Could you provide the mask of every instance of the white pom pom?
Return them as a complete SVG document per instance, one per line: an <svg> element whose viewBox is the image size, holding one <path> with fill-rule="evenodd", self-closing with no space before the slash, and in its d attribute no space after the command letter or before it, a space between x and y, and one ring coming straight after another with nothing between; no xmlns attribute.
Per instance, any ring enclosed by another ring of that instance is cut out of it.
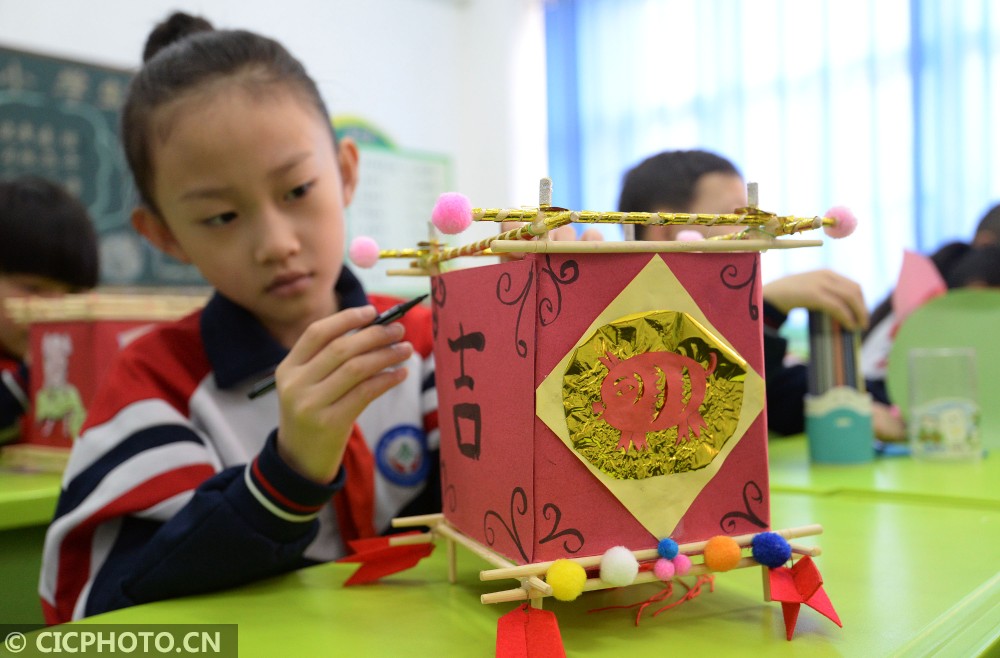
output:
<svg viewBox="0 0 1000 658"><path fill-rule="evenodd" d="M638 573L639 565L633 553L624 546L617 546L609 549L603 554L600 564L600 579L613 586L627 586L633 583Z"/></svg>

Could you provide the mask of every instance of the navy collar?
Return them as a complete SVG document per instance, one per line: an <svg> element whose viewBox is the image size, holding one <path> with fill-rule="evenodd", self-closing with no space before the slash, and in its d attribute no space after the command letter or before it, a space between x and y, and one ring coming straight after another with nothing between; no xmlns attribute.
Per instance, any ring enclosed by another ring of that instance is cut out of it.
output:
<svg viewBox="0 0 1000 658"><path fill-rule="evenodd" d="M289 351L274 339L250 312L216 292L205 306L200 319L200 328L204 347L218 387L222 389L230 388L250 377L271 372ZM368 298L360 282L346 266L342 269L334 288L341 309L368 304Z"/></svg>

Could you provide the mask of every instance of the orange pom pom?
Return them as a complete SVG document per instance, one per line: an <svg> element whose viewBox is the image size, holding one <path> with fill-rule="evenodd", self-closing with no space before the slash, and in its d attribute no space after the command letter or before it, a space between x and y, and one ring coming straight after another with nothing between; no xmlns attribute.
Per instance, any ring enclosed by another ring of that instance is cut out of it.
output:
<svg viewBox="0 0 1000 658"><path fill-rule="evenodd" d="M727 536L721 535L709 539L704 549L704 561L707 567L714 571L727 571L736 567L741 557L741 548L735 540Z"/></svg>

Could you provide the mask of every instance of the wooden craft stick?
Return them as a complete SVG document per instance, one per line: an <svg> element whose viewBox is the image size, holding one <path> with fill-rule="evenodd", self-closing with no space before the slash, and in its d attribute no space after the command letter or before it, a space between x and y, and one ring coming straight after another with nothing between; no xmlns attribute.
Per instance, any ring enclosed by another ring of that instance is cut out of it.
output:
<svg viewBox="0 0 1000 658"><path fill-rule="evenodd" d="M528 591L522 588L517 588L481 595L481 601L485 604L525 600L529 598ZM619 587L619 585L612 585L598 578L588 578L583 587L583 591L595 591ZM660 582L659 578L651 571L639 572L631 585ZM713 571L703 564L695 564L683 577L696 577ZM743 557L733 569L761 566L751 557Z"/></svg>
<svg viewBox="0 0 1000 658"><path fill-rule="evenodd" d="M816 557L822 554L822 549L818 546L805 546L795 543L790 543L790 546L792 553L800 555L807 555L812 557Z"/></svg>
<svg viewBox="0 0 1000 658"><path fill-rule="evenodd" d="M389 537L389 546L396 546L413 545L425 543L432 543L435 538L433 533L429 532L424 533L405 535L395 535Z"/></svg>
<svg viewBox="0 0 1000 658"><path fill-rule="evenodd" d="M502 569L507 568L515 568L512 562L493 552L487 549L477 542L452 528L446 523L439 523L434 528L434 533L452 540L460 544L484 560ZM530 573L524 573L521 577L535 575Z"/></svg>
<svg viewBox="0 0 1000 658"><path fill-rule="evenodd" d="M526 590L521 588L515 589L505 590L483 594L480 598L482 604L490 604L528 600L528 594Z"/></svg>
<svg viewBox="0 0 1000 658"><path fill-rule="evenodd" d="M457 568L456 543L450 539L446 539L446 552L448 568L448 579L450 584L454 584L457 583Z"/></svg>
<svg viewBox="0 0 1000 658"><path fill-rule="evenodd" d="M445 520L442 513L393 518L390 525L398 528L402 527L423 526L433 527Z"/></svg>
<svg viewBox="0 0 1000 658"><path fill-rule="evenodd" d="M770 572L768 567L761 565L762 586L763 592L763 597L765 602L769 602L772 601L770 584Z"/></svg>
<svg viewBox="0 0 1000 658"><path fill-rule="evenodd" d="M521 578L527 576L544 574L553 562L549 561L515 566L507 568L503 567L480 572L480 579L484 581L508 578ZM788 539L822 534L822 526L818 524L771 531ZM679 545L679 551L689 555L702 553L708 540ZM602 558L599 554L577 558L569 558L586 568L599 565ZM656 559L658 555L657 548L633 551L633 555L640 562ZM751 533L732 537L741 547L749 546L754 536L760 533Z"/></svg>
<svg viewBox="0 0 1000 658"><path fill-rule="evenodd" d="M667 252L729 252L762 251L773 249L786 249L822 246L822 240L797 240L787 239L779 240L765 239L763 240L739 240L717 241L710 240L690 241L647 241L625 242L575 241L535 241L493 240L490 244L491 250L496 253L644 253Z"/></svg>
<svg viewBox="0 0 1000 658"><path fill-rule="evenodd" d="M433 532L461 544L484 560L501 568L511 568L515 566L512 562L489 550L465 535L455 530L445 521L434 526ZM533 574L525 574L527 585L532 589L536 590L546 597L552 594L551 586ZM526 589L525 598L528 598Z"/></svg>
<svg viewBox="0 0 1000 658"><path fill-rule="evenodd" d="M386 273L389 276L416 276L425 277L430 275L431 271L421 268L409 268L405 269L401 269L387 270Z"/></svg>

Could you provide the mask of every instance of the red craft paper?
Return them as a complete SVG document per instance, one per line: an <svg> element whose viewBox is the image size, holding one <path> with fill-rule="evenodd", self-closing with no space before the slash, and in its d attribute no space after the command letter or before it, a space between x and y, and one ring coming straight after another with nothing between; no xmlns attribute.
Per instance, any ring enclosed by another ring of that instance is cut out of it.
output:
<svg viewBox="0 0 1000 658"><path fill-rule="evenodd" d="M505 614L498 619L496 649L496 658L566 658L555 614L550 611L532 608L528 603Z"/></svg>
<svg viewBox="0 0 1000 658"><path fill-rule="evenodd" d="M692 490L691 478L683 479L691 502L675 526L656 537L636 515L536 413L536 392L609 306L621 307L624 292L654 261L682 286L685 297L693 299L713 331L728 343L760 378L763 374L759 254L575 254L528 257L521 261L449 272L434 279L434 308L437 324L435 351L441 439L443 511L452 526L517 563L544 561L570 556L597 555L616 545L647 549L668 534L680 542L702 540L721 533L736 535L765 529L769 523L765 413L749 417L744 434L731 438L727 448L733 453ZM657 285L642 287L639 310L673 310L673 302ZM649 487L671 486L671 481L650 480ZM478 427L480 434L474 448L468 439Z"/></svg>
<svg viewBox="0 0 1000 658"><path fill-rule="evenodd" d="M921 254L905 249L899 279L896 286L892 293L892 306L895 317L897 323L901 323L912 312L931 299L945 293L947 289L945 281L931 259Z"/></svg>
<svg viewBox="0 0 1000 658"><path fill-rule="evenodd" d="M803 556L791 567L777 567L769 570L770 591L772 600L781 601L786 630L786 636L788 640L792 639L801 603L805 604L819 612L842 628L842 624L831 602L822 587L823 583L822 576L810 556Z"/></svg>
<svg viewBox="0 0 1000 658"><path fill-rule="evenodd" d="M495 547L518 564L530 561L530 555L524 557L517 546L530 545L534 532L534 518L526 496L531 495L534 475L533 428L534 350L527 347L535 343L533 322L523 320L519 335L516 319L520 303L508 305L500 300L516 300L533 268L526 260L504 264L502 272L491 266L454 271L435 280L433 299L436 322L435 351L439 425L441 429L442 492L443 510L450 523L483 544ZM503 523L491 524L488 538L484 516L489 510L501 516ZM524 302L529 311L534 307L533 298Z"/></svg>
<svg viewBox="0 0 1000 658"><path fill-rule="evenodd" d="M360 563L361 565L343 585L349 586L374 582L385 576L412 568L422 559L430 555L434 548L432 542L395 546L389 546L389 537L373 537L351 541L349 544L354 553L337 561L344 563Z"/></svg>

